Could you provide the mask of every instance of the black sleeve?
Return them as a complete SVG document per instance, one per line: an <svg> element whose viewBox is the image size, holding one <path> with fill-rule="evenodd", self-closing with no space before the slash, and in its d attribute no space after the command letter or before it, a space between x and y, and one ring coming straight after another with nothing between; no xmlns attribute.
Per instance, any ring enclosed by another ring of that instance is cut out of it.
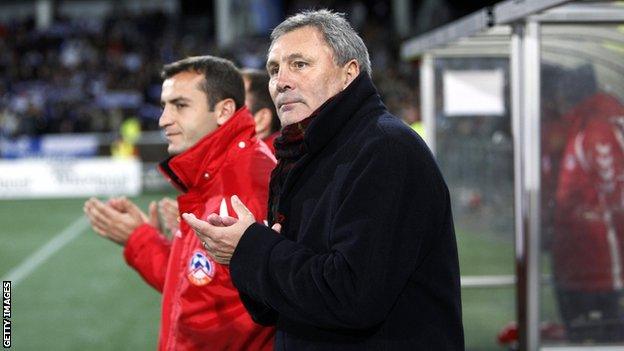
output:
<svg viewBox="0 0 624 351"><path fill-rule="evenodd" d="M232 279L239 290L250 298L291 320L324 328L367 329L382 322L405 287L412 274L427 253L426 237L432 235L440 216L433 214L441 207L437 205L445 195L437 179L438 175L426 149L398 147L395 143L386 141L363 149L355 159L348 177L351 181L338 191L341 199L332 220L329 252L318 253L305 246L279 235L267 227L255 223L247 229L233 255L230 267Z"/></svg>
<svg viewBox="0 0 624 351"><path fill-rule="evenodd" d="M240 297L243 304L251 316L253 321L259 324L267 326L275 325L277 321L277 312L268 306L262 303L255 300L249 296L241 292L239 292Z"/></svg>

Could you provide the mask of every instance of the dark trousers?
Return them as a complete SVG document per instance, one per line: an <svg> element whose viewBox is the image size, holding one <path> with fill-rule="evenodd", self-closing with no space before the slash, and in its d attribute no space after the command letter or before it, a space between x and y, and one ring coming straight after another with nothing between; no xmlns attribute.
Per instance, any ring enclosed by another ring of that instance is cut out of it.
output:
<svg viewBox="0 0 624 351"><path fill-rule="evenodd" d="M556 289L560 312L566 329L567 338L571 342L583 343L588 342L602 343L619 342L624 341L624 291L600 292L584 292L561 289Z"/></svg>

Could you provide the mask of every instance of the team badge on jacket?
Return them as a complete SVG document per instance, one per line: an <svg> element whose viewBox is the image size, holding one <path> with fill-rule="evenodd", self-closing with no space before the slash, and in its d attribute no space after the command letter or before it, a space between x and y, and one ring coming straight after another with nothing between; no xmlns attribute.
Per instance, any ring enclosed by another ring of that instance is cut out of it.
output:
<svg viewBox="0 0 624 351"><path fill-rule="evenodd" d="M214 276L215 272L215 263L201 251L195 251L190 261L188 269L188 273L187 277L192 284L198 286L202 286L210 283Z"/></svg>

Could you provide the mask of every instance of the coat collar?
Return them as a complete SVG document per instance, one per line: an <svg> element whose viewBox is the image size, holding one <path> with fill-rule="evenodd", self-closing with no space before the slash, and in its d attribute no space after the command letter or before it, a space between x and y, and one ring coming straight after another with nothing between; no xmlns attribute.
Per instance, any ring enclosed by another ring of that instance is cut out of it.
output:
<svg viewBox="0 0 624 351"><path fill-rule="evenodd" d="M348 86L344 90L328 100L313 113L315 116L306 130L304 141L307 147L309 153L314 153L321 149L338 134L346 123L363 108L365 113L378 108L383 109L384 107L373 83L371 79L367 73L361 72L357 78ZM372 97L371 101L367 101Z"/></svg>
<svg viewBox="0 0 624 351"><path fill-rule="evenodd" d="M247 143L255 136L255 127L252 115L246 107L242 107L224 124L211 133L207 135L190 148L180 154L171 157L159 164L159 169L170 181L175 187L184 192L199 186L201 180L214 177L227 157L228 152L233 146L246 147L240 143Z"/></svg>

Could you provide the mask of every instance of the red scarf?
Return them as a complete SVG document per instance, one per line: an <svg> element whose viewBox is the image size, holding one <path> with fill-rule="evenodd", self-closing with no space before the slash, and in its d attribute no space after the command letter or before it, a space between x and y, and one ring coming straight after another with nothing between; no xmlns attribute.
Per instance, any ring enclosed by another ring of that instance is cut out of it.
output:
<svg viewBox="0 0 624 351"><path fill-rule="evenodd" d="M316 114L314 114L309 117L299 122L287 126L283 128L280 136L274 141L276 158L278 159L278 166L272 171L269 192L269 221L271 224L276 223L283 223L285 218L283 214L278 213L279 203L279 196L281 192L288 174L298 160L307 153L307 149L304 140L306 130Z"/></svg>

